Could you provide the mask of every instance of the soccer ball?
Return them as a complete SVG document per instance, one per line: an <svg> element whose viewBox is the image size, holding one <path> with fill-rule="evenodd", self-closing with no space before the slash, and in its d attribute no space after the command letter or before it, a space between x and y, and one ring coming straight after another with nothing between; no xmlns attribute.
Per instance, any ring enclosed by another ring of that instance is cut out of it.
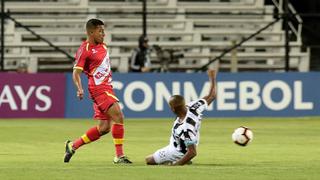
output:
<svg viewBox="0 0 320 180"><path fill-rule="evenodd" d="M245 146L250 142L252 141L253 137L253 133L251 129L247 127L243 126L240 127L236 129L235 130L232 135L232 138L233 142L241 146Z"/></svg>

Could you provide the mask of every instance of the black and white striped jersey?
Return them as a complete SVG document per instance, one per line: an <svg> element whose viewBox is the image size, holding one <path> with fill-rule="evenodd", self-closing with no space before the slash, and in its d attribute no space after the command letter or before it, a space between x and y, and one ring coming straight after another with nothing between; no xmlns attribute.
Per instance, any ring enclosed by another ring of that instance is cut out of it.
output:
<svg viewBox="0 0 320 180"><path fill-rule="evenodd" d="M208 105L205 99L199 99L199 100L188 103L187 106L188 110L186 116L181 123L180 121L179 123L179 118L178 116L174 122L174 124L172 130L172 135L170 138L170 145L174 147L177 150L183 153L187 153L187 146L194 144L198 145L199 141L199 136L200 136L199 132L201 123L202 113L207 107Z"/></svg>

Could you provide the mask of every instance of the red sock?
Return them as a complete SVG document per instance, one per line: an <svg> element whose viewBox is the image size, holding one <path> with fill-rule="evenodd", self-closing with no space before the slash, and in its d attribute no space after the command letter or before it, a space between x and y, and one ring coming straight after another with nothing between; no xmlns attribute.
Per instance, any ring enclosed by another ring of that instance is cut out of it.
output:
<svg viewBox="0 0 320 180"><path fill-rule="evenodd" d="M113 124L112 129L112 134L114 142L116 154L117 157L123 156L124 155L123 151L124 129L124 125L122 124Z"/></svg>
<svg viewBox="0 0 320 180"><path fill-rule="evenodd" d="M85 144L87 144L91 142L95 141L100 138L100 134L98 130L98 127L96 126L91 128L84 134L84 135L77 139L73 142L73 146L74 150L78 149L80 147Z"/></svg>

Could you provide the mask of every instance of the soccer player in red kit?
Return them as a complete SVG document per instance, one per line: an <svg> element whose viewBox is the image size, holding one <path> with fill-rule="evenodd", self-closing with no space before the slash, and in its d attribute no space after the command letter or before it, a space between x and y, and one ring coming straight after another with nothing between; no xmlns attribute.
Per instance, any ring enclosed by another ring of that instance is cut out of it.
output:
<svg viewBox="0 0 320 180"><path fill-rule="evenodd" d="M102 136L106 134L111 130L116 151L116 155L113 161L115 164L122 163L127 164L132 163L124 154L123 149L124 127L123 122L124 117L119 105L119 101L115 95L111 84L112 80L112 75L109 54L106 46L103 42L105 34L104 29L104 24L101 20L95 19L90 19L86 24L87 40L82 43L75 56L76 61L73 70L73 80L77 90L77 96L80 100L83 99L84 93L82 86L80 75L83 72L88 76L88 88L90 95L93 100L94 115L94 119L99 120L99 124L87 130L85 134L72 142L68 140L65 145L65 153L64 162L69 162L71 158L75 153L77 149L84 145L97 140Z"/></svg>

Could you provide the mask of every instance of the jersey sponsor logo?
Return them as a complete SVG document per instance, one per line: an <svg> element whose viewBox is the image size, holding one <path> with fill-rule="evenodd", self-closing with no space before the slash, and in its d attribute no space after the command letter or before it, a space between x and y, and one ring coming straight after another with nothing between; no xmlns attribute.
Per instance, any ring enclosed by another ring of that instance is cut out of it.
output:
<svg viewBox="0 0 320 180"><path fill-rule="evenodd" d="M110 79L109 78L109 83L111 82L111 77L110 76L111 70L109 58L108 54L106 54L102 62L99 66L98 69L97 67L93 74L93 78L96 85L100 85L108 76Z"/></svg>

